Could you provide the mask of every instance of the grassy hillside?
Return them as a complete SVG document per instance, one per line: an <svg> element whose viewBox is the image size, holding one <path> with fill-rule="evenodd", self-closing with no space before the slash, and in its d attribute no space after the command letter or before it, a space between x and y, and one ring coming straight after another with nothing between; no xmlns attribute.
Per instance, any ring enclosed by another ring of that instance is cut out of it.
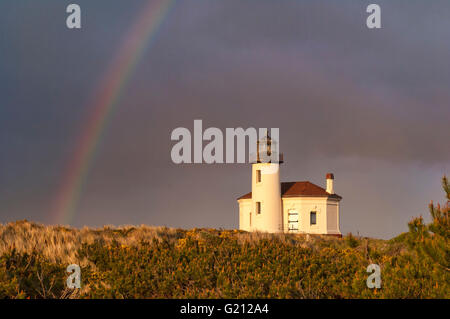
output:
<svg viewBox="0 0 450 319"><path fill-rule="evenodd" d="M354 237L350 235L340 239L334 237L254 233L208 229L183 230L149 226L93 229L76 229L53 226L45 226L25 221L21 221L0 226L0 298L450 298L449 271L429 258L421 258L408 242L410 235L406 233L390 241ZM73 290L66 289L67 266L74 263L80 265L82 270L82 288ZM381 289L370 289L366 287L367 266L373 263L380 264L382 285Z"/></svg>

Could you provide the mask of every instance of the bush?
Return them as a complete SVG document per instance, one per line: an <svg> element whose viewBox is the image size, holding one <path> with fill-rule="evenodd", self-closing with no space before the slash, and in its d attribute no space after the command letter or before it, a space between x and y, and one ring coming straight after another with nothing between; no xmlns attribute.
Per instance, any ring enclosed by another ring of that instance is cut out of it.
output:
<svg viewBox="0 0 450 319"><path fill-rule="evenodd" d="M80 232L60 227L50 229L26 222L5 226L0 234L4 241L0 255L0 298L65 298L69 297L90 298L450 298L449 251L449 221L448 217L450 196L448 181L444 178L443 184L447 194L447 203L443 207L430 204L430 210L433 220L429 225L425 225L422 218L414 219L409 225L410 230L389 241L355 238L351 233L343 239L314 236L307 240L303 235L250 233L209 229L177 230L165 228L131 227L120 229L106 227L102 230L84 230ZM81 260L82 272L82 290L71 292L65 287L66 267L72 260ZM368 264L377 263L381 268L381 289L369 289L366 285ZM22 238L40 238L26 234L39 231L44 239L37 239L48 243L49 237L60 254L55 257L49 250L28 249L39 245ZM77 245L67 241L68 237L76 241ZM67 252L71 258L65 259L63 252Z"/></svg>

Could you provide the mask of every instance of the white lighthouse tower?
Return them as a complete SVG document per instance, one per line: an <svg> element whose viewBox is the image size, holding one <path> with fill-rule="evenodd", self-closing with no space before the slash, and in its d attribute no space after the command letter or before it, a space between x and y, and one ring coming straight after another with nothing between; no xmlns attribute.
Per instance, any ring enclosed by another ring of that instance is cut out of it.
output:
<svg viewBox="0 0 450 319"><path fill-rule="evenodd" d="M272 232L283 232L283 222L281 197L280 176L280 163L282 163L282 156L278 152L278 143L267 134L257 142L257 148L256 153L252 161L252 206L249 224L250 230Z"/></svg>

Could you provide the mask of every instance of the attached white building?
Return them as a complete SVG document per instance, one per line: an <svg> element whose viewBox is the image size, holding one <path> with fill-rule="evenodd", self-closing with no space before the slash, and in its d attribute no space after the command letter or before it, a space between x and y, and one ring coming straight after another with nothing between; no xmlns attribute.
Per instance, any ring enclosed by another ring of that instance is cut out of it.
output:
<svg viewBox="0 0 450 319"><path fill-rule="evenodd" d="M252 163L252 192L244 195L237 199L239 206L239 229L247 231L279 232L321 234L341 236L339 224L340 204L342 197L334 193L334 176L330 173L326 175L326 189L307 181L291 182L284 182L280 183L279 172L280 163L282 163L282 154L278 163L263 163L257 160ZM269 146L275 142L268 139Z"/></svg>

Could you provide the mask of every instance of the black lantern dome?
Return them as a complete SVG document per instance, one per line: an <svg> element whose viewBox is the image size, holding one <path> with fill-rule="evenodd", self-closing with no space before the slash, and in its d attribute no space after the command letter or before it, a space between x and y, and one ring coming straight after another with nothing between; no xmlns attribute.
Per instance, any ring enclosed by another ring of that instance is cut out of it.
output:
<svg viewBox="0 0 450 319"><path fill-rule="evenodd" d="M251 163L283 163L283 154L280 154L277 146L278 142L269 136L267 129L264 137L260 138L257 142L256 155L251 156Z"/></svg>

